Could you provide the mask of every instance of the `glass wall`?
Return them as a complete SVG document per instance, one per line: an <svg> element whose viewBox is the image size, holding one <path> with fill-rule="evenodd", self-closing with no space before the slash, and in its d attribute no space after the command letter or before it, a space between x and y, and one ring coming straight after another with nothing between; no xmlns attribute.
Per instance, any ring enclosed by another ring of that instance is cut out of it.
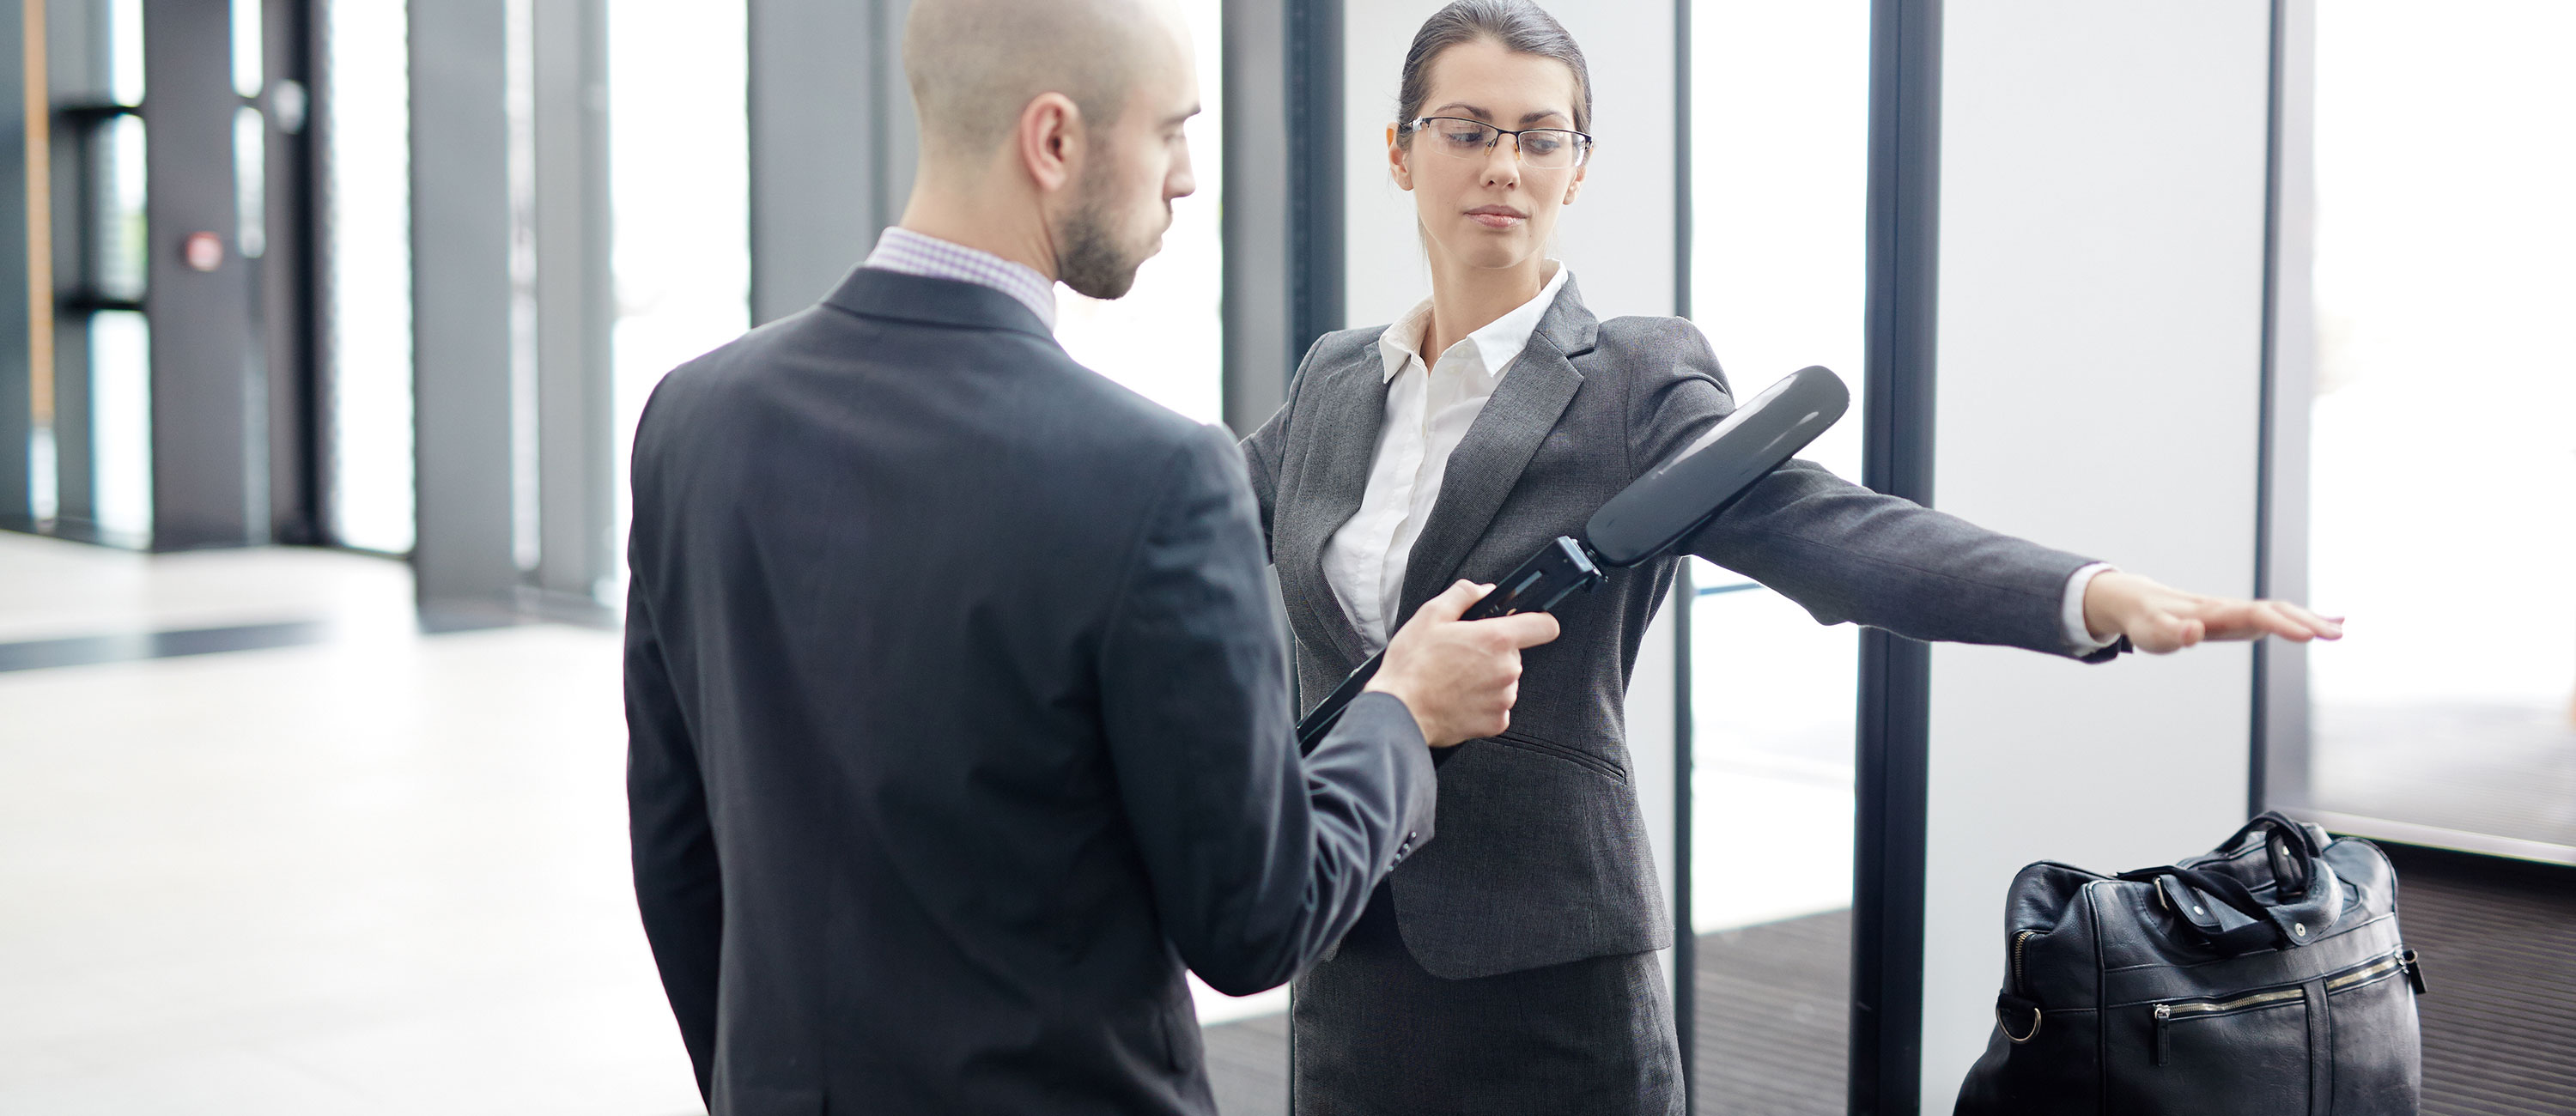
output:
<svg viewBox="0 0 2576 1116"><path fill-rule="evenodd" d="M1693 719L1693 923L1699 938L1695 1063L1697 1106L1707 1112L1840 1113L1844 1107L1858 630L1820 627L1801 607L1733 572L1693 559L1691 678ZM1869 69L1869 6L1702 0L1692 6L1692 317L1709 337L1741 400L1800 367L1818 363L1838 372L1858 395L1862 380ZM1858 400L1848 417L1803 455L1855 481L1861 474Z"/></svg>
<svg viewBox="0 0 2576 1116"><path fill-rule="evenodd" d="M2576 369L2564 331L2576 294L2576 217L2566 185L2576 173L2576 132L2567 125L2576 77L2559 56L2576 29L2576 8L2549 0L2479 0L2427 10L2387 0L2339 0L2316 8L2316 307L2319 351L2313 408L2312 597L2324 610L2351 615L2351 638L2310 651L2313 702L2312 801L2324 812L2425 830L2347 822L2359 831L2446 845L2445 831L2535 843L2576 855L2576 586L2562 575L2576 539Z"/></svg>

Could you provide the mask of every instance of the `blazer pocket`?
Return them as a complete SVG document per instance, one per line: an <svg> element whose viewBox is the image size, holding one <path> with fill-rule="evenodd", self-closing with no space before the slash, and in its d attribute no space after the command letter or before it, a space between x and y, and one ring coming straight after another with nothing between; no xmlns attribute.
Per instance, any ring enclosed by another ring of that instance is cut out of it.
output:
<svg viewBox="0 0 2576 1116"><path fill-rule="evenodd" d="M1508 731L1490 739L1491 743L1560 760L1588 770L1616 783L1625 784L1629 781L1629 774L1622 765L1598 754L1579 748L1546 740L1523 733Z"/></svg>

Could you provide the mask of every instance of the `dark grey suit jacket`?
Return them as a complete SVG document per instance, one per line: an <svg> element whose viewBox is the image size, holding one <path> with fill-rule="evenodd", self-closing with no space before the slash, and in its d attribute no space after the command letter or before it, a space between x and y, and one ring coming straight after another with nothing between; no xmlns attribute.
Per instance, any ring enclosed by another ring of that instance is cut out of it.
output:
<svg viewBox="0 0 2576 1116"><path fill-rule="evenodd" d="M672 373L655 392L636 437L627 668L634 875L644 922L682 1033L716 1113L919 1112L1213 1113L1182 963L1237 994L1283 983L1350 927L1386 870L1431 837L1435 779L1419 730L1399 700L1373 694L1303 763L1294 748L1284 638L1267 586L1256 507L1230 437L1177 416L1074 364L1027 308L983 286L859 270L820 306L762 328Z"/></svg>
<svg viewBox="0 0 2576 1116"><path fill-rule="evenodd" d="M1678 557L1611 573L1604 591L1574 597L1557 609L1561 638L1528 651L1509 733L1464 745L1438 771L1442 839L1390 877L1402 938L1427 972L1457 979L1666 947L1672 938L1624 748L1624 693L1647 626L1672 582ZM1728 384L1703 336L1682 318L1594 318L1570 278L1450 459L1441 492L1408 562L1400 618L1459 577L1492 582L1557 535L1577 535L1595 508L1734 408ZM2066 580L2090 560L2020 541L1846 482L1803 460L1769 476L1683 548L1783 592L1824 623L1859 622L1918 639L2007 645L2069 655L2060 615ZM1367 648L1325 581L1320 560L1327 540L1360 507L1386 403L1378 327L1327 334L1309 349L1282 409L1243 444L1292 624L1302 696L1315 701L1367 656Z"/></svg>

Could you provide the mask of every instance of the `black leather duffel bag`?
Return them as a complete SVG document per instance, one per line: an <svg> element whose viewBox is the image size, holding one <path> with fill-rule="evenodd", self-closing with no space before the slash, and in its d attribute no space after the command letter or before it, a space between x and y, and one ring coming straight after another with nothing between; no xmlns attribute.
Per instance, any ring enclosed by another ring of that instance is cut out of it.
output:
<svg viewBox="0 0 2576 1116"><path fill-rule="evenodd" d="M2208 855L2110 877L2051 862L2029 865L2013 881L2005 914L2006 971L1990 1048L1969 1072L1955 1111L1962 1116L2083 1113L2104 1116L2416 1116L2420 1089L2420 1048L2415 996L2423 991L2421 973L2398 931L2394 869L2377 847L2267 812Z"/></svg>

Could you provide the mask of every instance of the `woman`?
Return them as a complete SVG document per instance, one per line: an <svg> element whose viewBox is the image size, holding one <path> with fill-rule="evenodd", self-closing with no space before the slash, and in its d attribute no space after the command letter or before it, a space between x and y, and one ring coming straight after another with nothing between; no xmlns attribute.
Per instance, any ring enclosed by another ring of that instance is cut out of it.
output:
<svg viewBox="0 0 2576 1116"><path fill-rule="evenodd" d="M1575 534L1598 505L1732 409L1730 391L1702 335L1680 318L1595 319L1566 270L1544 255L1561 210L1579 196L1591 141L1589 81L1583 55L1558 23L1525 0L1458 0L1424 24L1407 55L1388 156L1395 184L1413 194L1433 285L1428 299L1391 325L1324 336L1301 363L1286 406L1244 444L1292 622L1301 692L1312 702L1379 646L1407 614L1458 577L1491 582L1554 536ZM1679 1113L1679 1060L1667 990L1653 952L1672 941L1623 744L1623 697L1641 640L1680 559L1613 572L1606 588L1560 606L1561 638L1528 651L1510 732L1441 755L1438 837L1395 870L1333 955L1299 980L1293 1024L1297 1107L1301 1113ZM2103 660L2129 645L2164 652L2208 638L2337 636L2336 625L2287 604L2205 599L1867 491L1793 461L1683 546L1785 593L1826 623L1858 621L1919 638L2015 646Z"/></svg>

